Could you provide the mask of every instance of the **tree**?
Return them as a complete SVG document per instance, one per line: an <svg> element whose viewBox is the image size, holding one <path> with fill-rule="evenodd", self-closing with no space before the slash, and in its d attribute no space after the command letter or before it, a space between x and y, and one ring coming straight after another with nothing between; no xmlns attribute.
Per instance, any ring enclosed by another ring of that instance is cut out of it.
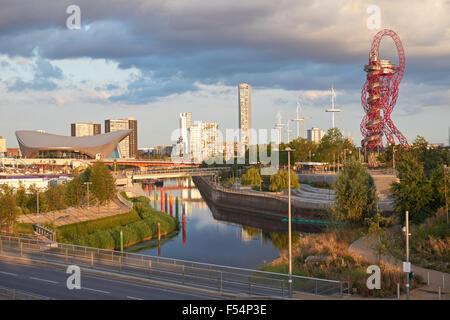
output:
<svg viewBox="0 0 450 320"><path fill-rule="evenodd" d="M19 212L19 209L16 204L16 200L14 192L12 188L5 184L2 187L0 191L0 227L6 225L9 231L13 230L16 222L16 218Z"/></svg>
<svg viewBox="0 0 450 320"><path fill-rule="evenodd" d="M22 183L21 182L19 186L16 190L15 196L17 205L23 210L25 207L26 209L27 199L26 190Z"/></svg>
<svg viewBox="0 0 450 320"><path fill-rule="evenodd" d="M254 167L252 167L243 175L241 181L242 185L259 185L261 182L261 178L260 173L258 168Z"/></svg>
<svg viewBox="0 0 450 320"><path fill-rule="evenodd" d="M270 181L271 183L269 189L272 191L277 192L288 189L288 172L285 170L279 170L277 173L270 176ZM290 170L291 182L291 188L294 189L298 189L300 186L298 179L298 175L294 172Z"/></svg>
<svg viewBox="0 0 450 320"><path fill-rule="evenodd" d="M293 152L293 157L294 163L297 162L306 162L310 160L310 154L311 156L311 160L313 160L318 147L318 145L312 141L306 140L308 139L299 138L294 140L289 143L289 147L296 151Z"/></svg>
<svg viewBox="0 0 450 320"><path fill-rule="evenodd" d="M333 218L339 221L354 223L360 223L366 218L371 216L377 203L376 190L373 179L360 162L354 159L349 159L345 164L344 170L339 173L333 187L336 194L336 204L331 206L331 212L334 217Z"/></svg>
<svg viewBox="0 0 450 320"><path fill-rule="evenodd" d="M446 203L446 196L447 198L447 202L450 197L450 175L445 173L445 169L443 165L439 164L431 173L430 182L432 190L433 200L430 206L432 209L436 210L441 207L444 207ZM444 193L447 192L447 194Z"/></svg>
<svg viewBox="0 0 450 320"><path fill-rule="evenodd" d="M63 185L55 185L50 187L49 187L45 193L45 197L46 197L48 201L49 211L58 211L63 209L66 208L65 199L65 189Z"/></svg>
<svg viewBox="0 0 450 320"><path fill-rule="evenodd" d="M399 173L398 175L400 182L393 183L391 187L391 191L395 201L394 207L396 212L403 222L405 211L408 211L412 221L421 222L433 212L430 206L433 200L433 190L430 182L424 172L424 167L419 161L418 157L415 153L407 152L397 167Z"/></svg>
<svg viewBox="0 0 450 320"><path fill-rule="evenodd" d="M115 180L107 166L101 161L97 161L91 168L90 173L90 182L92 182L92 192L97 200L99 206L113 199L116 195Z"/></svg>
<svg viewBox="0 0 450 320"><path fill-rule="evenodd" d="M333 161L340 162L339 159L343 160L350 157L350 154L354 156L357 154L355 146L351 143L349 139L344 138L340 130L336 128L330 128L327 133L322 139L317 149L316 154L315 160L325 162L333 163ZM343 155L348 152L349 156Z"/></svg>
<svg viewBox="0 0 450 320"><path fill-rule="evenodd" d="M67 205L72 206L78 206L82 203L80 202L85 198L86 192L86 188L84 184L83 177L83 176L79 174L75 174L72 180L67 184L66 185L66 201Z"/></svg>
<svg viewBox="0 0 450 320"><path fill-rule="evenodd" d="M390 224L390 219L382 216L379 211L374 217L370 218L365 218L368 225L368 234L371 238L371 242L372 242L378 254L378 265L381 260L381 256L383 252L387 252L388 248L387 228Z"/></svg>

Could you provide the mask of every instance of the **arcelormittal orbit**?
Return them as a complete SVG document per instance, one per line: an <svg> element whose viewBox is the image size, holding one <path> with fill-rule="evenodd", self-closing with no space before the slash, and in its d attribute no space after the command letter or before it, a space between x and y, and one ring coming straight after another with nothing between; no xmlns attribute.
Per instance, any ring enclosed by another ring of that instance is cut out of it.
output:
<svg viewBox="0 0 450 320"><path fill-rule="evenodd" d="M364 69L367 73L367 78L362 90L361 100L363 108L366 113L361 123L360 129L364 138L361 143L363 150L374 151L383 149L383 142L382 137L385 136L387 140L387 145L394 143L394 135L398 139L400 144L407 148L408 144L406 139L393 123L390 116L396 103L398 96L398 88L405 71L405 56L403 47L399 37L393 30L385 29L376 34L372 44L369 56L369 64L364 66ZM397 49L399 60L399 65L395 66L390 60L382 60L379 56L379 48L381 40L385 36L390 36L393 40Z"/></svg>

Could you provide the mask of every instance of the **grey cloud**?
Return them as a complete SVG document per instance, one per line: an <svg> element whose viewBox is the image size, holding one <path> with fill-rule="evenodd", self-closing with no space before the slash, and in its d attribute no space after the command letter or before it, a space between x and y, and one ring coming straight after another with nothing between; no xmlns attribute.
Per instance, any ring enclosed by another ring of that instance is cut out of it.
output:
<svg viewBox="0 0 450 320"><path fill-rule="evenodd" d="M146 76L129 84L128 91L118 96L111 97L111 101L121 101L133 104L148 102L170 94L196 90L195 82L210 84L221 82L230 85L242 82L250 82L256 87L282 88L291 90L328 88L332 81L344 89L360 90L365 76L362 67L367 61L368 52L374 32L364 31L365 6L361 4L361 13L354 13L354 7L348 6L343 2L295 1L270 2L252 1L238 1L216 2L194 1L189 2L132 0L125 3L119 0L77 1L82 15L82 30L69 30L65 27L66 9L73 1L61 1L41 0L37 3L21 0L0 0L2 10L0 14L0 44L1 52L11 55L30 56L37 46L43 58L54 59L85 57L111 59L119 62L119 67L125 69L133 67L140 69ZM424 55L419 50L410 58L407 50L407 71L405 78L419 83L424 80L449 83L450 65L447 54L435 53ZM440 38L436 28L410 38L409 23L398 31L407 44L419 47L423 43L437 45ZM389 18L389 2L380 1L385 20ZM392 53L391 47L382 52ZM86 24L90 26L89 30L83 29Z"/></svg>

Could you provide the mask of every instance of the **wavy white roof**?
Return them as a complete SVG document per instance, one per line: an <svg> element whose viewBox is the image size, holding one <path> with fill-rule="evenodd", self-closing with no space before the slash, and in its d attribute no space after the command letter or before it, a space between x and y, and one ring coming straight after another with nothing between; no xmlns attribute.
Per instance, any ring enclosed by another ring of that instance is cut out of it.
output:
<svg viewBox="0 0 450 320"><path fill-rule="evenodd" d="M67 136L45 133L38 131L21 130L15 132L23 157L29 158L36 157L40 151L75 151L83 153L94 158L95 158L97 154L100 154L102 158L107 158L112 154L118 143L130 134L133 130L120 130L98 135L78 137Z"/></svg>

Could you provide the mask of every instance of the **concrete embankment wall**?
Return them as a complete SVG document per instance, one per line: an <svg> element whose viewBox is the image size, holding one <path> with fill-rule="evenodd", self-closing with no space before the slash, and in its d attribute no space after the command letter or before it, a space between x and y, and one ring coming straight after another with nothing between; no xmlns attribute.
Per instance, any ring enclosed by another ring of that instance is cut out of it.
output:
<svg viewBox="0 0 450 320"><path fill-rule="evenodd" d="M320 183L333 184L337 177L337 175L335 174L298 174L299 180L300 182L309 183Z"/></svg>
<svg viewBox="0 0 450 320"><path fill-rule="evenodd" d="M266 216L270 216L278 218L284 218L288 216L288 205L287 196L273 196L264 194L239 192L216 187L209 181L201 177L193 177L193 181L204 198L219 207L228 208L261 214ZM305 218L315 220L325 220L328 204L306 202L292 199L292 217L298 219Z"/></svg>

